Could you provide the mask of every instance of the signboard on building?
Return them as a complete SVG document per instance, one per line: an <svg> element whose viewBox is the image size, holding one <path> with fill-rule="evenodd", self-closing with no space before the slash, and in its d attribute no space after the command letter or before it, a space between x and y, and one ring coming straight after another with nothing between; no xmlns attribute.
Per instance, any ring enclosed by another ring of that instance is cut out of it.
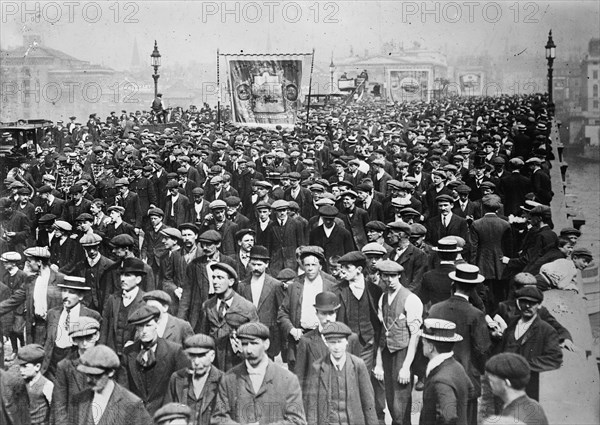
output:
<svg viewBox="0 0 600 425"><path fill-rule="evenodd" d="M480 96L484 95L484 84L485 84L483 71L459 71L457 78L460 89L460 96Z"/></svg>
<svg viewBox="0 0 600 425"><path fill-rule="evenodd" d="M429 102L433 83L432 78L432 73L430 69L393 69L388 71L388 79L389 95L392 100L400 102L421 101Z"/></svg>

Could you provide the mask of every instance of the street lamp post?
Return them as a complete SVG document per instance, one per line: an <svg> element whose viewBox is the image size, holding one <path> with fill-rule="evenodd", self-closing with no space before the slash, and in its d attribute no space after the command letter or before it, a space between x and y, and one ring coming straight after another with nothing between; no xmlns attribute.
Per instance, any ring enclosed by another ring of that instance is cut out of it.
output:
<svg viewBox="0 0 600 425"><path fill-rule="evenodd" d="M333 93L334 89L334 73L336 68L333 61L333 55L331 58L330 66L329 64L330 78L330 85L331 83L330 93Z"/></svg>
<svg viewBox="0 0 600 425"><path fill-rule="evenodd" d="M161 64L161 56L158 50L157 43L155 39L154 49L151 55L151 61L152 61L151 65L154 69L154 74L152 75L154 82L154 97L156 98L158 94L158 80L160 76L158 73L158 69Z"/></svg>
<svg viewBox="0 0 600 425"><path fill-rule="evenodd" d="M553 63L556 56L556 46L553 40L552 35L552 31L550 30L545 48L545 54L548 64L548 85L549 105L549 109L554 110L553 95Z"/></svg>

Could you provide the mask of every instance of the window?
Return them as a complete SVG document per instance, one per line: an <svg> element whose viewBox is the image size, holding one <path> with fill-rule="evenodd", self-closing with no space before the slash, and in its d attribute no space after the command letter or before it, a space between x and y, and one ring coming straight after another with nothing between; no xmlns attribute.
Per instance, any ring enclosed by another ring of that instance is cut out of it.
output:
<svg viewBox="0 0 600 425"><path fill-rule="evenodd" d="M598 84L594 84L593 87L593 93L592 97L598 97L599 92L599 88Z"/></svg>
<svg viewBox="0 0 600 425"><path fill-rule="evenodd" d="M595 100L597 101L593 101L593 109L599 109L599 101Z"/></svg>
<svg viewBox="0 0 600 425"><path fill-rule="evenodd" d="M598 79L598 70L593 70L593 79Z"/></svg>

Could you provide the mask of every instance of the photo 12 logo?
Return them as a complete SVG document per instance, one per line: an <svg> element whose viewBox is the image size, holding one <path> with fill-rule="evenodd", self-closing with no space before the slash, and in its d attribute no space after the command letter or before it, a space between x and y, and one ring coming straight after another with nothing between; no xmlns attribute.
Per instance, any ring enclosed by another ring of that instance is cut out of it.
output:
<svg viewBox="0 0 600 425"><path fill-rule="evenodd" d="M1 22L5 23L16 20L22 23L47 23L51 24L64 23L72 23L79 20L89 23L97 23L103 19L107 19L115 23L138 23L139 6L137 2L78 2L74 1L54 2L22 2L2 1L0 5Z"/></svg>
<svg viewBox="0 0 600 425"><path fill-rule="evenodd" d="M494 24L504 19L516 23L538 23L543 11L540 10L540 5L535 2L486 2L470 1L460 2L448 1L428 2L402 1L401 6L401 23L413 23L417 22L426 23L472 23L480 21Z"/></svg>
<svg viewBox="0 0 600 425"><path fill-rule="evenodd" d="M274 1L256 2L252 1L236 2L209 2L202 2L202 22L206 23L212 20L217 20L222 23L273 23L279 20L288 23L308 22L317 23L339 23L339 4L335 2L280 2Z"/></svg>

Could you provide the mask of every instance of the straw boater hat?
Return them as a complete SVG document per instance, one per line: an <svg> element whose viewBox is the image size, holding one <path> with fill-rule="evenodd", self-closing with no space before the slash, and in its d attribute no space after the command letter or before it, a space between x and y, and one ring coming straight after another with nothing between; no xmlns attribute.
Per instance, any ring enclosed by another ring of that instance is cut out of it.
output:
<svg viewBox="0 0 600 425"><path fill-rule="evenodd" d="M424 320L424 323L422 337L430 340L442 342L458 342L463 340L462 336L456 333L456 324L450 321L441 319L429 318Z"/></svg>
<svg viewBox="0 0 600 425"><path fill-rule="evenodd" d="M475 284L483 282L485 279L484 275L479 274L479 268L476 266L468 264L458 264L455 271L450 272L448 275L452 281L469 284Z"/></svg>

